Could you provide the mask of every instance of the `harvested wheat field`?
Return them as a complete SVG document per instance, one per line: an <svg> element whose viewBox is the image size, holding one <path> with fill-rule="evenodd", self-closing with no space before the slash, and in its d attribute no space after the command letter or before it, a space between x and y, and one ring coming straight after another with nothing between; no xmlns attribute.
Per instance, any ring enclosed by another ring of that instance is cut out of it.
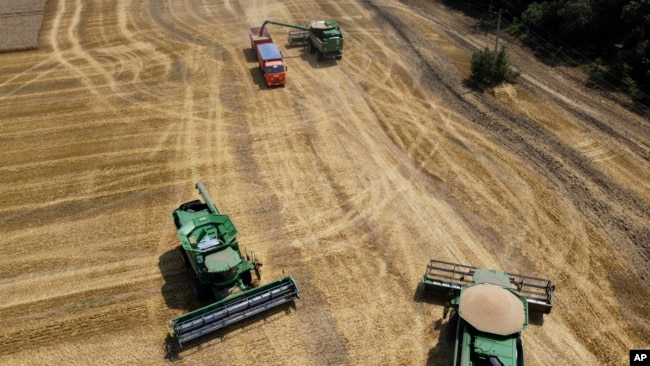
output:
<svg viewBox="0 0 650 366"><path fill-rule="evenodd" d="M510 43L511 63L523 72L518 83L484 93L465 84L472 51L494 42L493 36L477 30L474 21L436 1L363 1L51 0L46 3L38 50L0 54L0 261L0 365L158 365L168 363L163 348L170 319L197 307L188 275L176 250L178 240L170 213L181 203L200 198L193 184L201 180L220 209L234 220L242 247L255 252L264 264L261 284L291 273L303 297L292 306L243 322L180 351L175 364L245 365L447 365L451 353L443 339L442 306L419 295L418 286L430 258L549 278L557 285L554 311L531 323L522 336L528 365L627 365L629 349L650 348L649 306L650 248L650 121L647 114L630 112L608 95L585 88L580 76L560 67L550 68ZM338 20L347 39L343 59L318 62L306 49L287 46L287 27L270 26L289 68L285 88L265 88L246 31L269 18L299 24L322 18Z"/></svg>
<svg viewBox="0 0 650 366"><path fill-rule="evenodd" d="M25 50L38 48L39 42L38 35L43 19L43 11L46 0L0 0L0 34L2 35L0 41L0 52L6 51Z"/></svg>

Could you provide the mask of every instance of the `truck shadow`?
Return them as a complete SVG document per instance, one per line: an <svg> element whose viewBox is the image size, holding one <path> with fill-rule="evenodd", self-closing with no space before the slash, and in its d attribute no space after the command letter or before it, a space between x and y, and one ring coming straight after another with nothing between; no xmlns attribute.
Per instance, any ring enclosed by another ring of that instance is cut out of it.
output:
<svg viewBox="0 0 650 366"><path fill-rule="evenodd" d="M250 48L245 48L241 50L247 63L254 63L255 66L249 69L250 76L254 83L257 84L260 90L271 89L265 86L264 78L258 65L258 62L256 58L254 50Z"/></svg>
<svg viewBox="0 0 650 366"><path fill-rule="evenodd" d="M258 62L255 55L255 51L252 48L248 47L241 50L244 56L247 63L255 63L257 66L257 62Z"/></svg>
<svg viewBox="0 0 650 366"><path fill-rule="evenodd" d="M278 87L268 87L265 83L265 81L262 73L259 67L255 66L255 67L249 69L249 71L251 78L256 85L257 85L260 90L271 90Z"/></svg>

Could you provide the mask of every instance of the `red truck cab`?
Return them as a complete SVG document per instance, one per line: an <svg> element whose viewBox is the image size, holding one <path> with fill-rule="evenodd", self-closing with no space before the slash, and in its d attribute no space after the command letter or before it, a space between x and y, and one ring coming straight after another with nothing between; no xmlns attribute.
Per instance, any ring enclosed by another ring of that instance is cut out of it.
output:
<svg viewBox="0 0 650 366"><path fill-rule="evenodd" d="M286 69L283 62L283 57L276 44L273 42L268 29L264 29L262 34L260 34L260 27L254 27L249 29L249 34L251 42L251 46L259 63L260 70L261 70L265 80L265 84L268 86L285 85L286 81Z"/></svg>
<svg viewBox="0 0 650 366"><path fill-rule="evenodd" d="M281 53L274 43L267 43L263 44L257 45L257 56L261 70L264 76L266 85L268 86L285 85L286 79L286 74Z"/></svg>

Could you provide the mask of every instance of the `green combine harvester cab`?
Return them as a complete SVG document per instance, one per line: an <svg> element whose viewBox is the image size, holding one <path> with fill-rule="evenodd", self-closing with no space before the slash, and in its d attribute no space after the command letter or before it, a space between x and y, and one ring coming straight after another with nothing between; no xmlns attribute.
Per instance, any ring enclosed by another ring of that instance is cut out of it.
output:
<svg viewBox="0 0 650 366"><path fill-rule="evenodd" d="M260 36L267 24L272 24L298 29L294 31L290 31L288 35L288 42L290 46L299 45L307 46L310 53L316 53L319 61L326 58L341 60L343 54L344 40L342 32L337 22L333 20L314 20L310 21L305 26L271 20L265 20L260 29Z"/></svg>
<svg viewBox="0 0 650 366"><path fill-rule="evenodd" d="M205 201L196 200L182 204L171 214L181 243L179 249L185 265L192 270L192 282L196 297L201 301L214 297L217 301L209 305L178 317L171 320L172 335L181 347L187 342L269 309L291 301L295 298L299 298L299 292L294 280L289 275L259 287L252 287L252 272L260 280L260 263L248 255L242 256L237 239L237 230L228 216L220 213L208 195L202 184L198 182L196 187Z"/></svg>
<svg viewBox="0 0 650 366"><path fill-rule="evenodd" d="M453 366L524 366L524 355L520 332L528 326L530 311L550 313L555 286L550 281L545 279L508 273L436 260L431 260L422 279L422 284L425 292L445 296L446 301L443 313L443 319L451 312L447 330L447 342L454 350Z"/></svg>

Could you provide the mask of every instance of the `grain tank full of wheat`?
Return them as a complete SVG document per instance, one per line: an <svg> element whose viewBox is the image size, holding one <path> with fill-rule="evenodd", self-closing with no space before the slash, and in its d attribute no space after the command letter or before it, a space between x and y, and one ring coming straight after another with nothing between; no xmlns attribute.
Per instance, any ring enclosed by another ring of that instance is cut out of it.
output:
<svg viewBox="0 0 650 366"><path fill-rule="evenodd" d="M451 312L447 328L446 340L449 346L454 348L452 366L524 366L524 354L521 333L529 324L529 312L550 313L555 287L550 280L470 266L437 260L431 260L421 282L425 292L444 297L446 301L443 313L443 319Z"/></svg>

